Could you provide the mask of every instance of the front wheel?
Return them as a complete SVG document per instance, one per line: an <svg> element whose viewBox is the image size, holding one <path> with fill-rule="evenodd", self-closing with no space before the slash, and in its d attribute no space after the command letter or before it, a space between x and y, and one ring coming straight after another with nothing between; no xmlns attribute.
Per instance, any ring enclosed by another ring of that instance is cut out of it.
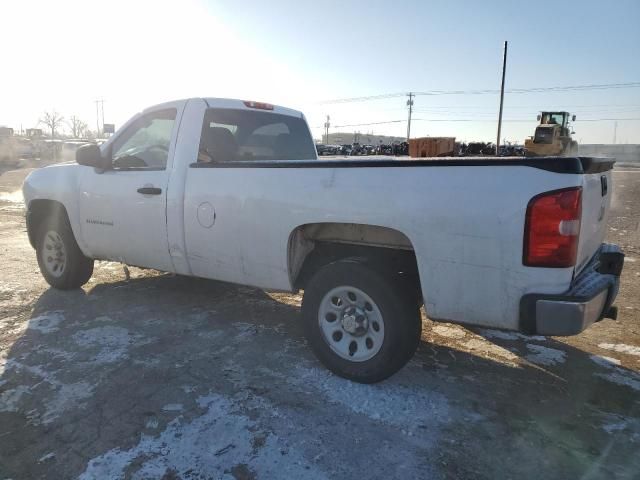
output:
<svg viewBox="0 0 640 480"><path fill-rule="evenodd" d="M392 274L387 275L357 260L342 260L323 267L311 278L305 290L302 307L302 313L306 336L314 352L323 365L339 376L361 383L374 383L389 377L403 367L413 355L419 343L421 331L421 320L418 306L406 285Z"/></svg>
<svg viewBox="0 0 640 480"><path fill-rule="evenodd" d="M36 247L37 259L40 270L47 283L53 287L64 290L79 288L89 280L93 272L94 261L84 256L77 244L71 228L66 217L61 215L46 219L40 227Z"/></svg>

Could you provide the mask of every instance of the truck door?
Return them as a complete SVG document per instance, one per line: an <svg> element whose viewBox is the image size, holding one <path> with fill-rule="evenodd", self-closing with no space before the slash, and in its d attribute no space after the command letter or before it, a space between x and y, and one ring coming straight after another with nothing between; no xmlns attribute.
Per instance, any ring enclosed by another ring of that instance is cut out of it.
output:
<svg viewBox="0 0 640 480"><path fill-rule="evenodd" d="M166 214L166 202L171 160L174 152L179 109L165 106L160 109L146 112L128 125L108 147L103 154L111 156L113 168L103 172L90 168L84 169L80 179L80 221L83 237L92 256L120 261L133 265L158 269L164 271L174 271L168 248Z"/></svg>

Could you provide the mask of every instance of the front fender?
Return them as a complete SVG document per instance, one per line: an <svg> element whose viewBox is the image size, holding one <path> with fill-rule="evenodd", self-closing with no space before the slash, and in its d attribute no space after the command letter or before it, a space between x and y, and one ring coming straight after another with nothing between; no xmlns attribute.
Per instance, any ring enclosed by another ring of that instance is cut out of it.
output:
<svg viewBox="0 0 640 480"><path fill-rule="evenodd" d="M32 213L34 206L41 201L49 201L60 205L65 209L76 240L82 252L86 254L88 250L81 236L79 221L78 197L80 172L82 168L92 168L78 165L74 163L54 165L35 170L26 177L22 188L27 214L29 232L31 232L34 220ZM31 241L31 233L29 233Z"/></svg>

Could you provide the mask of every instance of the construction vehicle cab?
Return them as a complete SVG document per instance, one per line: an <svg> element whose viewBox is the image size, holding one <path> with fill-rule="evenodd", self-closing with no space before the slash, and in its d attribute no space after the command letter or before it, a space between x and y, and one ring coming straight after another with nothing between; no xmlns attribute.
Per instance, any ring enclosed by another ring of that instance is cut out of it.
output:
<svg viewBox="0 0 640 480"><path fill-rule="evenodd" d="M525 146L526 154L532 156L573 155L577 155L578 151L578 143L572 139L572 134L569 122L570 115L569 112L542 112L538 117L539 124L536 128L535 135L525 140ZM575 114L571 119L575 122Z"/></svg>

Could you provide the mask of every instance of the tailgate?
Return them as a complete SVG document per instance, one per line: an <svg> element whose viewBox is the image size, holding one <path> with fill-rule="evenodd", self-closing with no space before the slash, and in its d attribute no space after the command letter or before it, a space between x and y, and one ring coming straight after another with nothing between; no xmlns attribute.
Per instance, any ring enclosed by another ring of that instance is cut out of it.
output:
<svg viewBox="0 0 640 480"><path fill-rule="evenodd" d="M612 192L612 173L613 161L609 159L584 159L583 164L585 171L582 182L582 213L576 269L576 274L582 270L604 242L607 231L607 224Z"/></svg>

